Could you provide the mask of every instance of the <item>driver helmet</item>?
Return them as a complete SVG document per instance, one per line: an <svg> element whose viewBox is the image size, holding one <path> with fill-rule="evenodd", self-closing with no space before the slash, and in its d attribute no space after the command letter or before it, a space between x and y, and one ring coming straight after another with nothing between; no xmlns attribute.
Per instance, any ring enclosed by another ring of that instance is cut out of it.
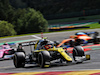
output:
<svg viewBox="0 0 100 75"><path fill-rule="evenodd" d="M44 44L48 44L48 42L47 37L44 37L43 40Z"/></svg>
<svg viewBox="0 0 100 75"><path fill-rule="evenodd" d="M78 32L74 34L77 35L83 35L87 33L82 32Z"/></svg>
<svg viewBox="0 0 100 75"><path fill-rule="evenodd" d="M47 40L47 37L43 37L43 40Z"/></svg>

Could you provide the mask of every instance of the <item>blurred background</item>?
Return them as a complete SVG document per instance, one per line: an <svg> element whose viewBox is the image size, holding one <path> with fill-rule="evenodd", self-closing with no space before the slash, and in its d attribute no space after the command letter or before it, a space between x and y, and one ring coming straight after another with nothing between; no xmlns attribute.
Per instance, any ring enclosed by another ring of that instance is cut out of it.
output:
<svg viewBox="0 0 100 75"><path fill-rule="evenodd" d="M56 29L61 30L65 30L70 28L74 28L81 27L78 25L82 25L81 26L95 23L99 23L100 15L100 0L67 0L0 0L0 33L1 38L3 36L10 36L24 34L35 33L44 32L48 32ZM84 27L87 28L89 28L89 26Z"/></svg>

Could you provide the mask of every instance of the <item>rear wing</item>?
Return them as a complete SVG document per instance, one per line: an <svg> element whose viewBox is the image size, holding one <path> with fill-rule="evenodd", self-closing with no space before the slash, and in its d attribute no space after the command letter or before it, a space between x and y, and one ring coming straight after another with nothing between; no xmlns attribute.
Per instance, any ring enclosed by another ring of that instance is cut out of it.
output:
<svg viewBox="0 0 100 75"><path fill-rule="evenodd" d="M99 34L99 32L84 32L88 35L94 34L94 36L98 36Z"/></svg>
<svg viewBox="0 0 100 75"><path fill-rule="evenodd" d="M36 43L36 41L31 41L27 42L17 43L19 45L26 46L35 45Z"/></svg>
<svg viewBox="0 0 100 75"><path fill-rule="evenodd" d="M100 41L100 36L97 36L97 39L99 43Z"/></svg>

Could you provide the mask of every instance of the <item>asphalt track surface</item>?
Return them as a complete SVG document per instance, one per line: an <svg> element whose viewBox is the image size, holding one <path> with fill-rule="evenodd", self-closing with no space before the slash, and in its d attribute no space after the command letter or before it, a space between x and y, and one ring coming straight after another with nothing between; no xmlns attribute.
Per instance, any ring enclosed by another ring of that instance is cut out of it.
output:
<svg viewBox="0 0 100 75"><path fill-rule="evenodd" d="M100 72L100 50L99 47L100 48L99 46L95 48L98 48L98 49L85 52L91 55L91 60L87 61L82 62L84 63L79 64L75 64L74 60L71 64L64 64L66 63L62 64L58 63L55 64L55 63L50 66L52 67L46 68L41 68L37 65L33 64L27 65L25 65L25 68L15 68L13 64L13 61L12 60L8 60L0 61L0 72L3 73L8 73L23 72L39 72L43 71L41 72L46 71L73 71L88 70L99 70ZM62 41L64 39L69 37L70 35L74 35L75 32L84 31L98 31L100 34L100 29L94 29L90 30L84 30L74 31L62 32L52 33L46 34L42 34L45 36L43 37L48 37L49 40L56 41ZM3 42L4 40L7 41L11 41L15 39L18 40L23 39L27 40L26 39L22 37L20 37L16 38L4 39L0 40L0 42ZM39 35L34 35L38 37L28 36L26 37L30 39L30 38L34 39L32 38L37 38L41 37L41 34L37 34ZM25 47L25 51L27 52L31 52L30 51L29 47ZM71 57L71 54L70 55Z"/></svg>

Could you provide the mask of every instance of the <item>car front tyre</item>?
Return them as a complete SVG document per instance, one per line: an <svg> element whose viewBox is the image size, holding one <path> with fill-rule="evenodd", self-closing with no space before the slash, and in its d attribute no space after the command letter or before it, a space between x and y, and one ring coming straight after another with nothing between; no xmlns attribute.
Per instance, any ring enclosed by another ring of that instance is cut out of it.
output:
<svg viewBox="0 0 100 75"><path fill-rule="evenodd" d="M18 68L26 66L25 65L25 54L22 52L16 52L13 58L13 62L15 67Z"/></svg>

